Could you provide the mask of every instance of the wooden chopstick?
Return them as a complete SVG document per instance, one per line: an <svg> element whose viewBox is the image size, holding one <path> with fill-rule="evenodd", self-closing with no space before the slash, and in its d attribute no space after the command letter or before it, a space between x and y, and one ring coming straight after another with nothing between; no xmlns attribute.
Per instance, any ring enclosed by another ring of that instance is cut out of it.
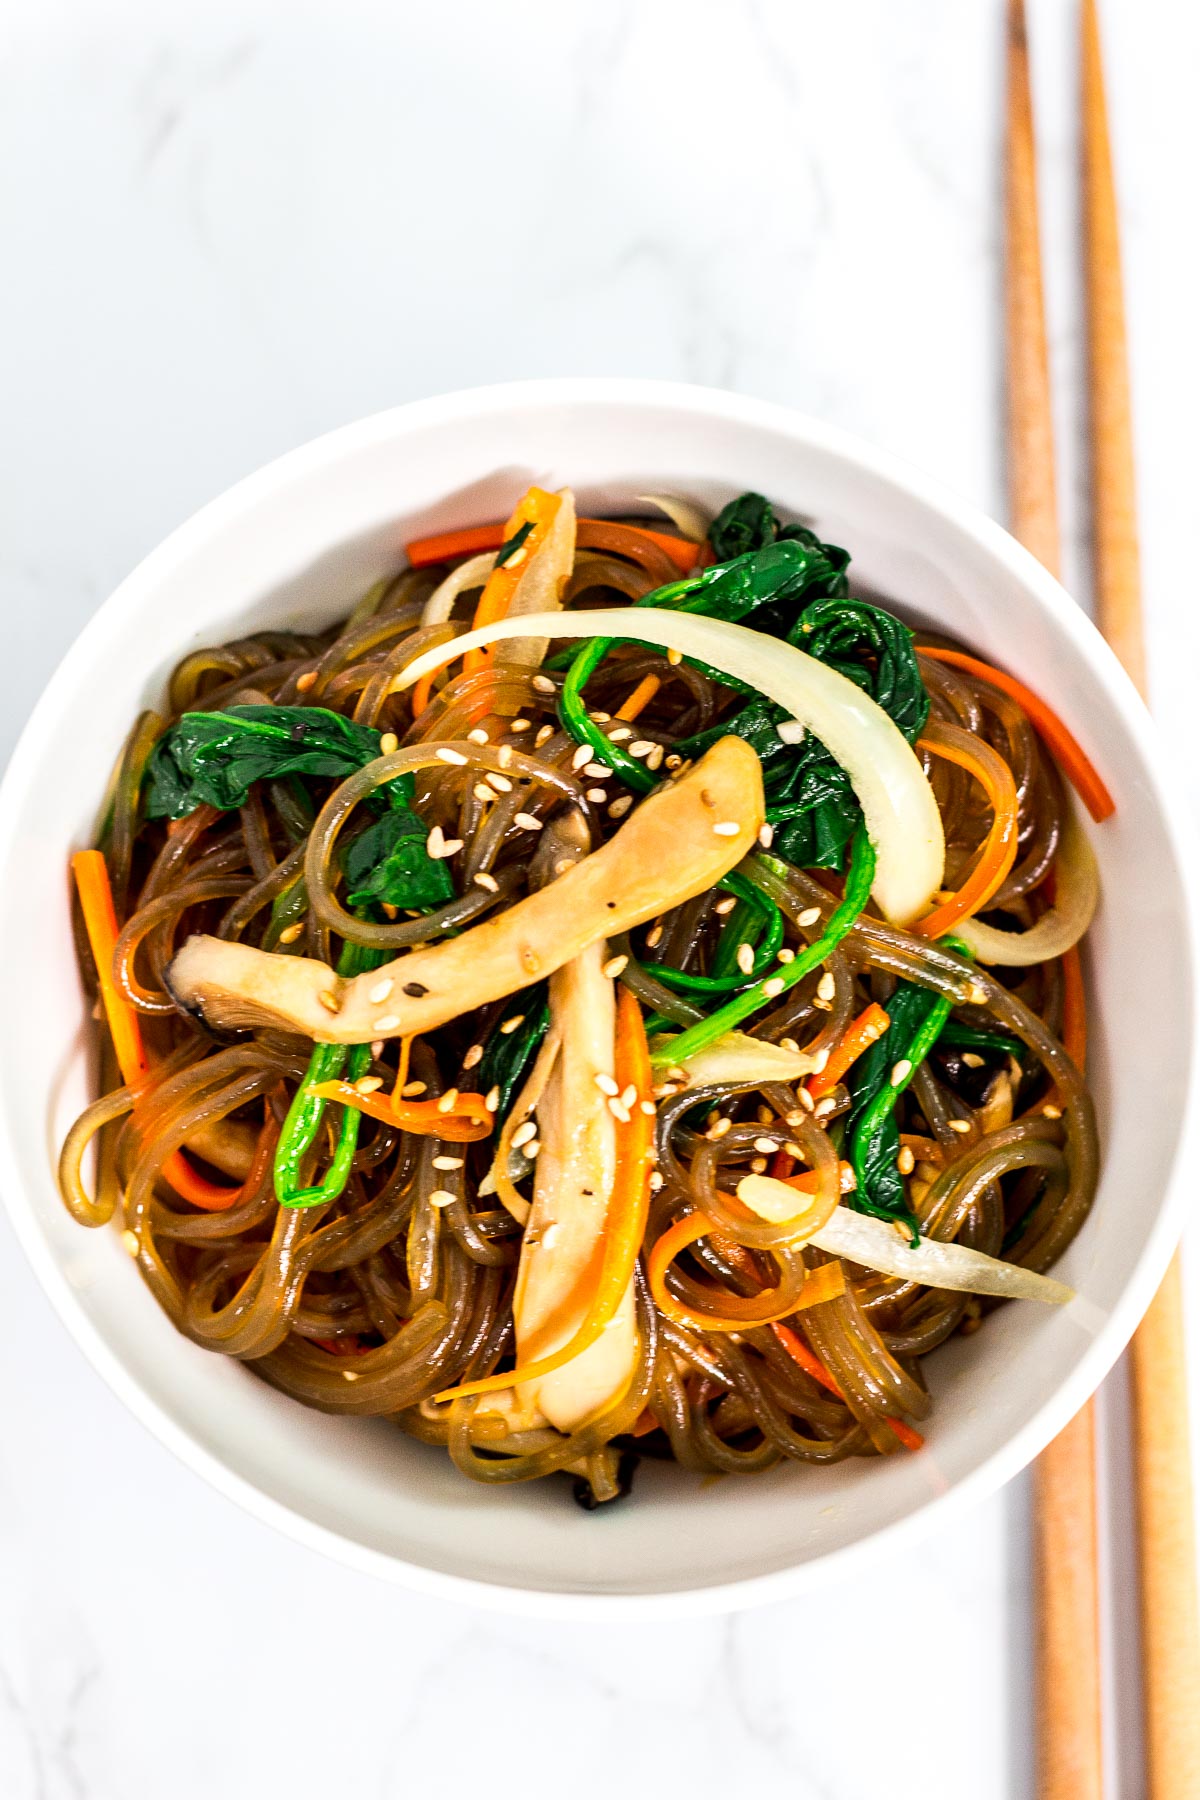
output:
<svg viewBox="0 0 1200 1800"><path fill-rule="evenodd" d="M1035 1464L1033 1545L1036 1618L1037 1772L1040 1800L1101 1800L1102 1762L1094 1409L1090 1401ZM1010 0L1008 18L1005 299L1010 518L1014 534L1055 574L1060 565L1051 392L1041 266L1036 158L1024 0Z"/></svg>
<svg viewBox="0 0 1200 1800"><path fill-rule="evenodd" d="M1134 1469L1138 1516L1143 1678L1148 1800L1195 1800L1200 1791L1200 1635L1181 1276L1178 1253L1132 1342ZM1093 503L1093 550L1098 623L1141 693L1146 690L1132 429L1118 221L1096 0L1083 0L1081 43L1083 161L1082 171Z"/></svg>

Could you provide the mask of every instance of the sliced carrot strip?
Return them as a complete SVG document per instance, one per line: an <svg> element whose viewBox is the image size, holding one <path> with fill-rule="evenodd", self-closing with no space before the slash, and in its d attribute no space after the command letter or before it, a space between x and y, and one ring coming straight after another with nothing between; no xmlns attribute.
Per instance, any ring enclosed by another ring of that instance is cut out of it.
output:
<svg viewBox="0 0 1200 1800"><path fill-rule="evenodd" d="M615 717L626 722L634 720L654 698L662 684L660 678L653 675L646 675L637 685L617 710Z"/></svg>
<svg viewBox="0 0 1200 1800"><path fill-rule="evenodd" d="M431 535L411 542L405 547L410 567L419 568L499 548L512 533L502 524L497 523ZM621 530L648 541L666 553L683 573L689 573L696 565L700 546L689 540L637 526L621 526ZM579 520L580 527L601 527L610 525L611 521Z"/></svg>
<svg viewBox="0 0 1200 1800"><path fill-rule="evenodd" d="M972 749L949 739L943 726L933 735L920 738L917 747L967 770L984 787L993 811L993 824L974 865L963 886L929 914L911 926L913 932L932 938L939 937L961 920L983 909L1010 872L1016 856L1018 836L1018 804L1014 778L1006 763L987 746Z"/></svg>
<svg viewBox="0 0 1200 1800"><path fill-rule="evenodd" d="M1106 785L1076 739L1056 713L1022 682L989 664L965 653L919 644L918 651L933 660L961 669L986 681L1018 702L1097 823L1102 822L1115 811L1115 803Z"/></svg>
<svg viewBox="0 0 1200 1800"><path fill-rule="evenodd" d="M506 615L528 562L542 546L562 503L560 496L533 486L527 491L506 523L503 542L507 542L525 524L530 524L532 529L520 551L514 551L513 559L493 569L481 593L472 624L472 630L496 622ZM493 649L468 650L464 658L464 671L478 669L493 658Z"/></svg>
<svg viewBox="0 0 1200 1800"><path fill-rule="evenodd" d="M798 1335L781 1323L773 1323L770 1329L791 1358L825 1389L839 1398L843 1398L840 1388L826 1368ZM924 1446L924 1436L902 1421L888 1417L884 1422L902 1444L910 1450L918 1450Z"/></svg>
<svg viewBox="0 0 1200 1800"><path fill-rule="evenodd" d="M847 1027L842 1037L831 1052L823 1069L809 1078L806 1084L807 1090L814 1101L824 1097L835 1088L855 1061L890 1028L890 1016L878 1003L872 1002Z"/></svg>
<svg viewBox="0 0 1200 1800"><path fill-rule="evenodd" d="M351 1083L335 1079L315 1084L310 1091L314 1096L347 1106L389 1125L420 1135L439 1136L457 1142L478 1141L490 1135L495 1123L480 1094L460 1093L449 1111L441 1111L439 1100L415 1101L398 1100L381 1092L363 1093Z"/></svg>

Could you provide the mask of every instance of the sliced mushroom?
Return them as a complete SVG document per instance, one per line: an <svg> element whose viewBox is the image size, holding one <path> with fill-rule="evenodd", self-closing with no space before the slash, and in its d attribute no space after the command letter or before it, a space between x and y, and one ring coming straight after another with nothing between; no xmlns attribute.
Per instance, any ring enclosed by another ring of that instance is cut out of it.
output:
<svg viewBox="0 0 1200 1800"><path fill-rule="evenodd" d="M761 771L757 755L741 738L729 736L716 743L686 774L651 794L613 838L548 887L454 938L406 954L373 972L345 981L321 961L263 951L241 943L194 935L179 951L167 971L167 984L178 1005L216 1027L239 1030L273 1025L324 1042L354 1043L433 1030L456 1016L512 994L575 958L591 944L634 927L712 886L752 848L765 815Z"/></svg>

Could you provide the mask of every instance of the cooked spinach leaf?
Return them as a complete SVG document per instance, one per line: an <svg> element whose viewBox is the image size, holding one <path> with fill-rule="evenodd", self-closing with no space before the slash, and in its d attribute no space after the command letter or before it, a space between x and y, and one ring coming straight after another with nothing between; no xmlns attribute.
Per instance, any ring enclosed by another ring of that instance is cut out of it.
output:
<svg viewBox="0 0 1200 1800"><path fill-rule="evenodd" d="M854 1210L906 1223L916 1238L917 1223L907 1206L903 1181L897 1165L901 1137L895 1116L895 1101L940 1035L951 1004L922 987L901 981L887 1002L890 1027L854 1064L850 1078L852 1105L846 1121L846 1136L858 1186L847 1201ZM897 1083L891 1079L898 1063L910 1062L910 1073Z"/></svg>
<svg viewBox="0 0 1200 1800"><path fill-rule="evenodd" d="M426 848L427 827L411 808L412 776L405 776L386 786L390 809L348 843L342 861L347 884L347 905L362 909L374 904L425 912L445 904L454 896L453 882L446 861L430 857Z"/></svg>
<svg viewBox="0 0 1200 1800"><path fill-rule="evenodd" d="M244 805L254 781L291 775L309 775L343 779L379 755L379 734L322 707L238 706L221 712L186 712L159 741L149 761L145 816L180 819L205 803L227 811Z"/></svg>

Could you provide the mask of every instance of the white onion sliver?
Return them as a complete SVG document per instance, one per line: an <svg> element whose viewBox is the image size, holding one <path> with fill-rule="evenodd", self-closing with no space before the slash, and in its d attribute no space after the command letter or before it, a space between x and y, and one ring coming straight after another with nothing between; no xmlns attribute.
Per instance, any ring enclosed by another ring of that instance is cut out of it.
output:
<svg viewBox="0 0 1200 1800"><path fill-rule="evenodd" d="M396 678L392 688L399 692L469 649L512 637L588 639L610 637L675 648L743 681L789 711L794 718L813 731L848 774L860 803L877 861L872 893L888 921L903 925L924 913L943 879L945 852L941 819L933 791L914 752L889 715L845 676L787 643L726 621L662 609L641 607L508 618L464 634L419 656Z"/></svg>
<svg viewBox="0 0 1200 1800"><path fill-rule="evenodd" d="M711 518L692 503L674 496L645 494L636 496L638 501L657 507L669 518L684 538L699 544L706 539Z"/></svg>
<svg viewBox="0 0 1200 1800"><path fill-rule="evenodd" d="M815 1071L816 1063L814 1057L732 1030L686 1060L687 1085L691 1087L712 1085L796 1081ZM671 1037L655 1039L655 1050L669 1056Z"/></svg>
<svg viewBox="0 0 1200 1800"><path fill-rule="evenodd" d="M422 625L440 624L449 620L459 595L485 583L495 564L496 552L485 552L469 559L452 570L433 592L426 604L422 614Z"/></svg>
<svg viewBox="0 0 1200 1800"><path fill-rule="evenodd" d="M922 1238L915 1247L890 1222L838 1206L826 1222L810 1234L803 1232L804 1209L797 1211L797 1191L768 1176L744 1176L737 1188L738 1198L760 1217L778 1225L796 1219L798 1241L807 1241L830 1254L895 1277L946 1290L1064 1304L1073 1298L1073 1290L1061 1282L957 1244Z"/></svg>
<svg viewBox="0 0 1200 1800"><path fill-rule="evenodd" d="M1080 823L1073 800L1068 798L1056 873L1057 882L1055 904L1026 931L1009 932L970 918L954 928L982 964L1025 968L1058 957L1078 943L1091 924L1099 900L1100 886L1098 868L1090 841Z"/></svg>

